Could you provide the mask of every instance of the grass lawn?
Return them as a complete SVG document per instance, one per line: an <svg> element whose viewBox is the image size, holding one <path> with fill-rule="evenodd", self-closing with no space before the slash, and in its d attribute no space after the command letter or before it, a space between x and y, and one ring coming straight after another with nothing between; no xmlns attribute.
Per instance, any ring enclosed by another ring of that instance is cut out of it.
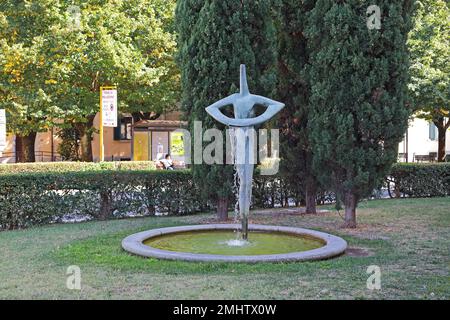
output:
<svg viewBox="0 0 450 320"><path fill-rule="evenodd" d="M45 226L19 231L0 232L0 298L45 299L242 299L450 299L449 261L450 239L450 197L446 198L378 200L360 203L358 214L359 228L355 230L340 229L342 221L336 211L311 216L276 210L254 212L250 222L303 227L329 232L345 238L352 249L350 253L335 259L317 262L276 264L239 264L175 262L141 258L127 254L120 247L121 240L131 233L158 227L214 222L213 215L201 215L178 217L155 217ZM82 290L67 290L66 285L66 270L69 265L79 265L82 275ZM381 290L369 290L365 287L368 276L366 272L368 265L378 265L381 269Z"/></svg>

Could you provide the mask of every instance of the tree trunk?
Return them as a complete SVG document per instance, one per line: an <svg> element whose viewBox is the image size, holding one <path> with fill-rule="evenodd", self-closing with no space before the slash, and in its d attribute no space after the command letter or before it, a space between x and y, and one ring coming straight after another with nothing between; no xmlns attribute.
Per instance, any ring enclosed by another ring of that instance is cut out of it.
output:
<svg viewBox="0 0 450 320"><path fill-rule="evenodd" d="M217 216L219 221L227 221L228 219L228 203L229 199L226 197L222 198L219 198L217 204Z"/></svg>
<svg viewBox="0 0 450 320"><path fill-rule="evenodd" d="M86 162L93 162L92 145L92 135L84 131L82 135L81 134L80 145L80 157L81 161Z"/></svg>
<svg viewBox="0 0 450 320"><path fill-rule="evenodd" d="M316 207L317 190L315 182L308 179L307 180L306 184L305 197L306 205L306 209L305 213L308 214L317 214Z"/></svg>
<svg viewBox="0 0 450 320"><path fill-rule="evenodd" d="M79 133L80 137L80 157L81 161L86 162L93 162L92 144L93 136L92 132L94 116L93 118L91 115L86 123L78 123L75 125Z"/></svg>
<svg viewBox="0 0 450 320"><path fill-rule="evenodd" d="M35 143L37 132L33 132L29 134L24 136L17 135L16 138L15 150L16 152L16 162L35 162Z"/></svg>
<svg viewBox="0 0 450 320"><path fill-rule="evenodd" d="M99 220L107 220L111 215L111 196L110 192L106 191L101 191L100 194L100 200L101 198L99 217L98 215Z"/></svg>
<svg viewBox="0 0 450 320"><path fill-rule="evenodd" d="M445 160L445 155L446 149L445 151L446 143L446 132L448 128L447 127L444 120L444 117L442 117L437 121L435 121L435 124L438 129L438 154L437 161L440 162L444 162Z"/></svg>
<svg viewBox="0 0 450 320"><path fill-rule="evenodd" d="M345 218L344 227L347 228L356 228L356 211L357 199L355 195L350 191L348 191L345 195L344 203L345 207Z"/></svg>

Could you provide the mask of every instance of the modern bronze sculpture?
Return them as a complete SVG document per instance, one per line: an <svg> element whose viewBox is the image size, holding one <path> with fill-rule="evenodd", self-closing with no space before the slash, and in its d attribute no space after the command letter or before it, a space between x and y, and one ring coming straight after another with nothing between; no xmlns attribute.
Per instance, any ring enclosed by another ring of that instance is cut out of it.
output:
<svg viewBox="0 0 450 320"><path fill-rule="evenodd" d="M249 92L245 65L240 65L240 93L236 93L218 101L206 108L206 111L217 121L232 128L234 133L235 145L233 157L239 181L239 197L238 201L239 207L239 217L241 221L242 229L242 240L248 240L248 217L252 193L252 183L254 166L254 162L252 158L252 152L254 149L254 141L249 134L255 126L263 123L269 120L279 112L285 106L284 104L259 95L254 95ZM234 114L235 118L230 118L222 113L220 109L233 104ZM262 105L267 108L264 113L258 116L254 117L254 109L255 105Z"/></svg>
<svg viewBox="0 0 450 320"><path fill-rule="evenodd" d="M248 225L248 219L252 190L252 182L254 165L253 152L254 148L253 127L270 119L284 107L282 103L260 96L250 94L246 79L245 66L241 64L240 93L234 94L211 105L206 110L214 119L230 127L234 141L234 162L239 182L239 197L238 201L242 232L240 240L233 239L235 230L239 228L239 224L219 224L170 227L144 231L126 237L122 242L122 247L128 252L142 256L162 259L207 262L246 262L244 263L303 261L326 259L340 255L345 251L347 244L342 238L321 232L299 228L291 227L256 225ZM235 118L228 117L222 113L220 109L233 104ZM254 104L262 105L267 108L264 113L258 116L254 116ZM249 230L253 233L253 237L247 242ZM292 241L296 243L295 247L288 246ZM229 241L223 241L220 237L224 237ZM258 237L271 237L264 240Z"/></svg>

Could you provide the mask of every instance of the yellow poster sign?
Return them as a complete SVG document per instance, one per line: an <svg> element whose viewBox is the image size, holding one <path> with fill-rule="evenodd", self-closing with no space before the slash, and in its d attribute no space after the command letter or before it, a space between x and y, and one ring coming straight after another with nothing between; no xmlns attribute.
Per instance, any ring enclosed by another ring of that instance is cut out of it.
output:
<svg viewBox="0 0 450 320"><path fill-rule="evenodd" d="M171 154L175 156L184 156L184 140L183 133L181 132L172 132L171 135Z"/></svg>

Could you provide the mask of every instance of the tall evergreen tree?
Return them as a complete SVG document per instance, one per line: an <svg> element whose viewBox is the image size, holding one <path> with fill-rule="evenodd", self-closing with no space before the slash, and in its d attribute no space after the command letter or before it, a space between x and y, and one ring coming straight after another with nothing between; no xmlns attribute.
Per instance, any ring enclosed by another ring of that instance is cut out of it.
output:
<svg viewBox="0 0 450 320"><path fill-rule="evenodd" d="M278 31L278 77L277 92L279 101L283 101L286 105L279 118L279 126L281 130L281 169L286 181L291 182L293 188L298 188L297 194L303 194L306 204L306 213L316 213L316 203L318 187L318 182L312 170L312 153L308 133L308 127L310 103L310 89L309 78L305 68L309 62L309 57L305 32L308 12L314 7L315 0L303 1L302 6L295 0L281 0L279 4Z"/></svg>
<svg viewBox="0 0 450 320"><path fill-rule="evenodd" d="M413 8L414 0L393 1L389 0L376 1L381 13L380 28L369 28L367 11L374 1L349 0L345 1L318 0L308 19L307 35L311 66L309 70L311 78L311 120L308 124L314 155L313 165L321 181L333 188L345 206L345 227L356 227L356 209L358 201L369 194L381 181L397 158L398 146L404 135L412 111L407 102L408 66L407 36L411 26L410 18Z"/></svg>
<svg viewBox="0 0 450 320"><path fill-rule="evenodd" d="M201 121L203 130L214 127L221 129L226 129L207 115L205 108L216 101L238 91L239 83L239 64L246 64L247 68L249 85L253 92L264 95L270 95L275 88L275 64L274 31L271 5L273 0L249 1L219 0L179 0L177 5L176 16L178 31L179 54L178 59L181 71L182 91L182 108L192 128L194 121ZM203 188L203 194L216 205L219 219L224 221L227 217L229 204L232 197L233 167L219 164L209 165L193 165L193 177Z"/></svg>

